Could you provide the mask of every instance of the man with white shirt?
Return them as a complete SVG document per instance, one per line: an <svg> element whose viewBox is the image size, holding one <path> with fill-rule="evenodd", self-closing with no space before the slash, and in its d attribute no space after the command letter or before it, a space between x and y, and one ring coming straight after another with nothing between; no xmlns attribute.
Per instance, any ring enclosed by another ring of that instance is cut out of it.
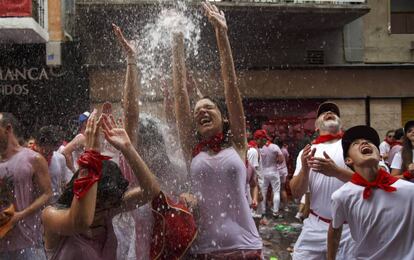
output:
<svg viewBox="0 0 414 260"><path fill-rule="evenodd" d="M339 108L336 104L330 102L326 102L319 105L315 127L319 132L319 136L311 145L307 145L299 154L297 159L295 172L290 184L293 197L300 198L308 191L310 192L310 215L304 222L301 234L295 244L293 256L293 260L319 260L326 259L327 237L328 228L332 218L331 209L331 195L346 182L350 180L352 173L346 166L343 158L341 142L342 133L341 131L342 125ZM344 227L343 233L338 252L338 259L351 259L353 248L354 243L350 235L348 227Z"/></svg>
<svg viewBox="0 0 414 260"><path fill-rule="evenodd" d="M283 216L279 214L280 198L280 189L281 185L280 178L280 173L278 169L278 165L284 161L284 157L279 147L269 141L270 139L267 134L265 130L257 130L254 134L254 138L258 146L261 160L261 174L263 177L263 181L261 185L261 190L264 197L266 197L267 190L269 185L271 185L273 193L273 200L272 215L277 218ZM266 205L266 200L264 199L261 203L260 208L260 212L264 214Z"/></svg>
<svg viewBox="0 0 414 260"><path fill-rule="evenodd" d="M412 231L414 227L414 184L396 178L379 168L378 163L380 159L379 148L379 136L373 128L366 126L357 126L347 130L342 140L343 154L346 164L355 171L350 181L333 193L332 198L332 214L333 218L330 226L328 238L328 260L336 260L336 253L341 235L342 226L347 222L355 244L354 259L404 259L409 260L414 259L414 249L413 245L414 235Z"/></svg>

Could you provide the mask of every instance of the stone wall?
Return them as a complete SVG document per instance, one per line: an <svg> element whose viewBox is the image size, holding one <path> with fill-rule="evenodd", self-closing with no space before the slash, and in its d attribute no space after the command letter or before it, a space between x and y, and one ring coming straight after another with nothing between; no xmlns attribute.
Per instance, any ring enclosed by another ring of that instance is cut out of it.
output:
<svg viewBox="0 0 414 260"><path fill-rule="evenodd" d="M406 62L414 62L414 50L410 50L414 41L414 34L391 34L389 30L390 22L390 10L389 1L381 0L368 0L368 4L371 9L370 12L363 17L364 21L365 52L365 62L370 63Z"/></svg>

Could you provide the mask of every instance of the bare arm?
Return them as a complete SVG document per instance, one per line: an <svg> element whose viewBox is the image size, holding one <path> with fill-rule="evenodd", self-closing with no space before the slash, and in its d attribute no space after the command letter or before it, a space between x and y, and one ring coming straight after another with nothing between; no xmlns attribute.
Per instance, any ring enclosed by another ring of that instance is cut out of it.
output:
<svg viewBox="0 0 414 260"><path fill-rule="evenodd" d="M309 184L309 175L310 169L308 165L308 160L313 156L316 151L315 149L311 151L311 146L307 144L300 155L301 161L302 163L300 171L298 175L293 177L291 181L290 182L290 186L292 193L292 195L296 198L301 198L303 194L307 192Z"/></svg>
<svg viewBox="0 0 414 260"><path fill-rule="evenodd" d="M69 142L64 148L62 152L63 155L65 156L68 168L73 171L74 173L76 169L74 168L73 161L72 152L82 147L82 149L85 145L85 138L84 134L79 134Z"/></svg>
<svg viewBox="0 0 414 260"><path fill-rule="evenodd" d="M42 221L45 227L46 241L49 246L56 241L50 241L53 239L53 235L72 235L86 231L92 223L94 218L95 212L97 188L98 182L95 182L92 186L81 199L73 198L72 200L71 207L67 209L58 209L52 206L48 207L42 211ZM99 125L97 121L96 110L94 110L88 120L85 133L86 147L93 150L99 151ZM85 177L88 173L88 169L81 169L78 178Z"/></svg>
<svg viewBox="0 0 414 260"><path fill-rule="evenodd" d="M206 12L207 17L212 24L215 30L221 65L221 72L224 85L224 90L225 98L229 114L229 118L231 129L233 136L232 138L234 146L243 160L245 159L247 147L245 118L241 96L237 84L237 80L231 48L227 32L227 25L223 11L219 11L215 5L212 5L208 2L204 2L203 6Z"/></svg>
<svg viewBox="0 0 414 260"><path fill-rule="evenodd" d="M40 195L26 208L19 212L15 212L11 220L13 225L14 224L23 219L33 214L39 210L45 205L47 204L52 195L51 181L50 178L47 163L43 156L37 155L34 159L32 163L34 174L34 180L39 188L40 190Z"/></svg>
<svg viewBox="0 0 414 260"><path fill-rule="evenodd" d="M327 259L330 260L335 260L337 251L338 250L342 232L342 225L338 228L336 229L332 227L332 222L329 227L328 233L327 244Z"/></svg>
<svg viewBox="0 0 414 260"><path fill-rule="evenodd" d="M103 129L106 140L117 149L121 151L134 173L140 184L140 189L135 189L134 193L130 192L126 198L130 201L124 201L124 202L142 205L151 200L160 193L160 187L156 178L139 155L132 145L127 133L123 128L117 128L112 117L110 119L107 115L103 115ZM129 207L127 204L123 206Z"/></svg>
<svg viewBox="0 0 414 260"><path fill-rule="evenodd" d="M185 64L184 41L182 33L173 34L173 44L172 48L173 60L173 81L174 93L175 111L179 136L185 159L188 167L192 157L192 150L196 142L194 136L194 131L195 133L193 118L191 114L190 103L186 85L186 69Z"/></svg>
<svg viewBox="0 0 414 260"><path fill-rule="evenodd" d="M135 49L132 44L127 41L124 37L120 28L113 24L113 29L115 34L127 57L127 68L125 81L124 85L122 103L124 115L123 117L124 127L130 138L133 147L137 148L138 136L138 131L139 123L138 125L139 111L139 100L140 80L139 73L136 62L136 53Z"/></svg>

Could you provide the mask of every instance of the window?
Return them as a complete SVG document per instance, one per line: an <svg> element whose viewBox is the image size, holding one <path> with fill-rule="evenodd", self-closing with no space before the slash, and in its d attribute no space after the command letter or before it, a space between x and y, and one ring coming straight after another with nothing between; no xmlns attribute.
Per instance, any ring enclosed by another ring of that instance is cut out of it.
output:
<svg viewBox="0 0 414 260"><path fill-rule="evenodd" d="M391 14L391 34L414 34L414 0L390 0Z"/></svg>

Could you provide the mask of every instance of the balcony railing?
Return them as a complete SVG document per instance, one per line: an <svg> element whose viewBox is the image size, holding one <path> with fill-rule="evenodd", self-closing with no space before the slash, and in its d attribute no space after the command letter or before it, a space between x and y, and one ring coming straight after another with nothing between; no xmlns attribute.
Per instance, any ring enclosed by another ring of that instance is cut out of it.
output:
<svg viewBox="0 0 414 260"><path fill-rule="evenodd" d="M44 28L48 27L47 26L46 20L45 18L47 14L46 11L47 11L46 8L47 6L45 5L47 1L48 0L33 0L32 3L32 18L36 20L39 25Z"/></svg>

